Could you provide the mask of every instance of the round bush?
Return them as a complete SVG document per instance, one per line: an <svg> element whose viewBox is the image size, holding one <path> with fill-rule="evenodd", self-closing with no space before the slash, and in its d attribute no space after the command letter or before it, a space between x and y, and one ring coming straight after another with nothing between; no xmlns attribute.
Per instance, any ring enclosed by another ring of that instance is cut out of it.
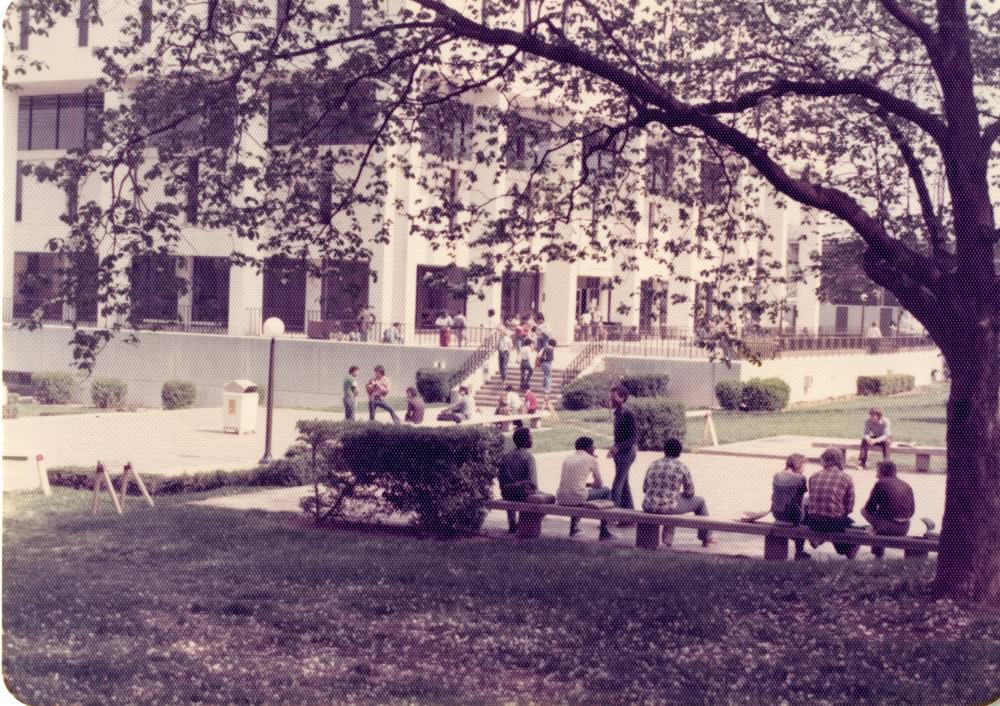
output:
<svg viewBox="0 0 1000 706"><path fill-rule="evenodd" d="M715 387L715 395L721 407L726 410L737 410L740 406L744 387L744 383L738 380L724 380L717 383Z"/></svg>
<svg viewBox="0 0 1000 706"><path fill-rule="evenodd" d="M127 393L127 384L121 380L110 378L95 378L91 384L91 398L95 407L103 409L114 409L122 407L124 405Z"/></svg>
<svg viewBox="0 0 1000 706"><path fill-rule="evenodd" d="M169 410L187 408L193 406L196 400L196 387L193 382L184 380L168 380L163 385L161 392L161 398L164 409Z"/></svg>
<svg viewBox="0 0 1000 706"><path fill-rule="evenodd" d="M787 405L790 395L790 386L785 382L778 378L759 379L755 378L747 382L742 391L740 407L748 411L776 411L782 409Z"/></svg>
<svg viewBox="0 0 1000 706"><path fill-rule="evenodd" d="M415 387L427 403L447 401L450 393L451 384L456 371L448 369L434 368L417 369L415 383Z"/></svg>
<svg viewBox="0 0 1000 706"><path fill-rule="evenodd" d="M33 395L40 404L65 404L72 401L76 388L76 382L72 374L61 372L38 372L31 375Z"/></svg>
<svg viewBox="0 0 1000 706"><path fill-rule="evenodd" d="M663 397L667 395L667 389L669 378L667 375L654 374L638 374L636 375L626 375L621 378L621 383L632 397Z"/></svg>
<svg viewBox="0 0 1000 706"><path fill-rule="evenodd" d="M602 372L579 377L564 388L562 396L562 403L564 408L570 410L588 409L607 406L610 387L618 380L614 375Z"/></svg>
<svg viewBox="0 0 1000 706"><path fill-rule="evenodd" d="M642 450L662 451L664 442L669 437L673 436L683 441L686 434L687 426L684 403L660 398L632 398L627 405L635 417L638 448Z"/></svg>

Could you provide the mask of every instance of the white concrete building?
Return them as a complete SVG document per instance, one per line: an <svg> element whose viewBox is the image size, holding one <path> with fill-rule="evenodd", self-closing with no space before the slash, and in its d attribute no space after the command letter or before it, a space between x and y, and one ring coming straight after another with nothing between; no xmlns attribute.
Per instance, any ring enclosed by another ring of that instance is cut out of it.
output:
<svg viewBox="0 0 1000 706"><path fill-rule="evenodd" d="M497 272L502 281L483 288L482 297L453 298L444 288L427 282L428 275L439 274L460 284L470 263L481 262L483 253L461 246L451 253L409 233L401 213L422 197L412 179L389 174L391 187L381 207L394 223L387 243L373 244L371 262L345 263L341 277L330 279L310 276L305 270L232 266L228 258L235 250L255 257L267 254L223 229L207 229L198 225L196 192L183 203L186 222L174 256L149 257L132 264L133 286L145 319L175 323L185 330L245 335L259 332L262 319L280 315L289 330L323 338L354 328L360 311L370 306L378 323L400 322L408 342L417 330L430 329L440 309L465 315L468 327L491 325L490 309L505 320L535 309L545 316L552 336L564 343L574 339L578 317L585 311L599 311L602 319L636 335L690 335L695 329L696 307L710 306L708 287L699 284L705 264L695 252L678 258L674 271L693 280L685 283L665 275L664 266L639 253L622 253L603 259L540 263L538 271ZM50 161L88 141L88 110L115 105L128 97L90 93L102 67L92 53L96 42L114 43L126 14L149 20L150 0L125 0L100 8L103 24L91 27L73 17L61 18L46 36L25 35L17 51L47 64L15 78L4 89L4 189L3 289L5 322L30 315L54 290L59 258L47 251L46 242L69 232L60 215L86 198L107 199L107 184L86 183L69 190L21 176L18 164ZM822 244L797 204L778 204L776 197L760 205L760 216L768 225L770 238L741 246L743 254L762 248L783 264L777 275L795 275ZM683 235L670 231L678 207L657 179L670 179L670 169L644 180L648 188L635 195L642 216L627 237L638 244ZM768 296L787 301L787 319L780 324L797 332L819 330L820 310L813 279L803 283L774 287ZM277 144L281 121L274 116L255 125L253 136L259 159L268 160L267 146ZM85 296L76 304L76 320L98 322L97 305ZM157 281L174 273L188 281L187 293L174 296ZM448 155L460 169L480 169L467 146ZM75 314L69 306L47 308L44 319L59 322ZM710 174L702 173L706 198L719 198ZM361 3L345 0L345 22L352 22ZM499 188L524 176L512 168L500 180ZM637 254L637 269L623 270L623 262ZM11 24L15 33L21 25L15 4ZM672 295L684 295L686 302L670 303ZM212 3L192 3L196 12ZM482 94L469 100L491 100ZM368 277L369 266L378 276ZM391 0L388 12L399 4Z"/></svg>

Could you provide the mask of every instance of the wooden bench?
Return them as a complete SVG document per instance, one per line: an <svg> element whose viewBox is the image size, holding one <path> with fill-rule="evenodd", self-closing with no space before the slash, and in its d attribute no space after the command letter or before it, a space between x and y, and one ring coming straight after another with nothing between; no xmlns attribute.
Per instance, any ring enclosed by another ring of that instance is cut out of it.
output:
<svg viewBox="0 0 1000 706"><path fill-rule="evenodd" d="M890 455L902 453L915 454L915 471L920 472L930 472L930 457L946 457L947 453L946 448L940 447L916 446L904 443L891 443L889 449ZM847 450L860 451L861 447L860 442L853 442L835 441L833 442L815 442L811 445L815 448L838 448L846 456Z"/></svg>
<svg viewBox="0 0 1000 706"><path fill-rule="evenodd" d="M522 538L537 538L540 534L542 519L547 515L584 518L636 524L636 547L652 550L657 549L662 538L664 545L671 546L675 529L684 528L726 533L764 536L764 559L783 562L788 559L790 541L796 539L836 542L866 546L902 549L907 558L924 558L931 552L938 552L938 542L936 538L876 536L864 531L848 531L840 533L822 533L785 523L741 522L702 518L691 515L664 515L619 509L605 509L599 506L569 506L550 503L535 503L492 500L485 505L489 510L519 511L518 536Z"/></svg>
<svg viewBox="0 0 1000 706"><path fill-rule="evenodd" d="M509 431L514 427L515 423L519 422L531 428L538 428L542 419L548 416L549 412L540 412L533 413L506 415L476 415L460 422L442 421L435 418L427 421L424 425L433 427L446 426L495 426L503 431Z"/></svg>

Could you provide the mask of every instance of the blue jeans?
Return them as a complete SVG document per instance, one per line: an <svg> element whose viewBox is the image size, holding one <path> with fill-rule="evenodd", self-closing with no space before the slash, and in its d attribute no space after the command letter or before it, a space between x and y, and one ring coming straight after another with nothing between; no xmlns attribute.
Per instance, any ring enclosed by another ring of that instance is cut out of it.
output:
<svg viewBox="0 0 1000 706"><path fill-rule="evenodd" d="M601 487L588 487L588 501L600 499L605 500L611 498L611 489L603 486ZM576 533L580 518L578 517L572 517L570 531L571 535ZM606 521L602 520L600 524L600 535L604 536L609 534Z"/></svg>
<svg viewBox="0 0 1000 706"><path fill-rule="evenodd" d="M635 509L629 484L629 470L636 458L636 447L631 447L626 451L616 453L613 457L615 465L615 477L612 485L610 497L617 507L625 509Z"/></svg>
<svg viewBox="0 0 1000 706"><path fill-rule="evenodd" d="M527 389L530 385L533 369L530 362L522 360L520 368L520 386L522 390Z"/></svg>
<svg viewBox="0 0 1000 706"><path fill-rule="evenodd" d="M499 370L501 382L505 382L506 378L509 355L509 351L498 351L499 363Z"/></svg>
<svg viewBox="0 0 1000 706"><path fill-rule="evenodd" d="M694 496L690 497L679 497L674 511L665 514L684 514L692 512L697 516L707 517L709 514L704 498L700 496ZM711 532L708 530L698 530L698 540L705 541L711 538Z"/></svg>
<svg viewBox="0 0 1000 706"><path fill-rule="evenodd" d="M548 362L544 362L540 365L543 376L543 390L547 395L551 390L552 363Z"/></svg>
<svg viewBox="0 0 1000 706"><path fill-rule="evenodd" d="M352 396L345 396L343 399L344 410L345 414L345 420L355 420L356 402L356 398Z"/></svg>
<svg viewBox="0 0 1000 706"><path fill-rule="evenodd" d="M369 399L369 410L370 420L374 422L376 409L382 409L388 411L392 419L393 423L398 424L400 423L398 416L392 408L382 400L377 400Z"/></svg>

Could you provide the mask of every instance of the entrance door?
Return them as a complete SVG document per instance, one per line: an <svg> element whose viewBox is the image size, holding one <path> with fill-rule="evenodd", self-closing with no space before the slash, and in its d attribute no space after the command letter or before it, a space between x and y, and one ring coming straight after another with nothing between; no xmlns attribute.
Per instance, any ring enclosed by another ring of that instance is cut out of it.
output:
<svg viewBox="0 0 1000 706"><path fill-rule="evenodd" d="M539 306L540 276L538 272L504 272L502 280L502 287L501 316L504 321L538 310Z"/></svg>
<svg viewBox="0 0 1000 706"><path fill-rule="evenodd" d="M418 265L417 272L415 311L415 325L417 329L433 328L434 322L442 311L453 317L457 313L466 314L466 270L453 265L441 267Z"/></svg>
<svg viewBox="0 0 1000 706"><path fill-rule="evenodd" d="M890 307L884 307L880 309L880 327L883 335L889 335L891 328L895 323L894 310Z"/></svg>
<svg viewBox="0 0 1000 706"><path fill-rule="evenodd" d="M848 324L849 310L847 306L837 306L835 313L836 316L835 321L835 333L840 334L846 334L848 330Z"/></svg>
<svg viewBox="0 0 1000 706"><path fill-rule="evenodd" d="M304 332L306 289L306 269L303 263L285 257L277 256L268 259L264 267L262 322L275 315L284 322L286 331L295 332Z"/></svg>

